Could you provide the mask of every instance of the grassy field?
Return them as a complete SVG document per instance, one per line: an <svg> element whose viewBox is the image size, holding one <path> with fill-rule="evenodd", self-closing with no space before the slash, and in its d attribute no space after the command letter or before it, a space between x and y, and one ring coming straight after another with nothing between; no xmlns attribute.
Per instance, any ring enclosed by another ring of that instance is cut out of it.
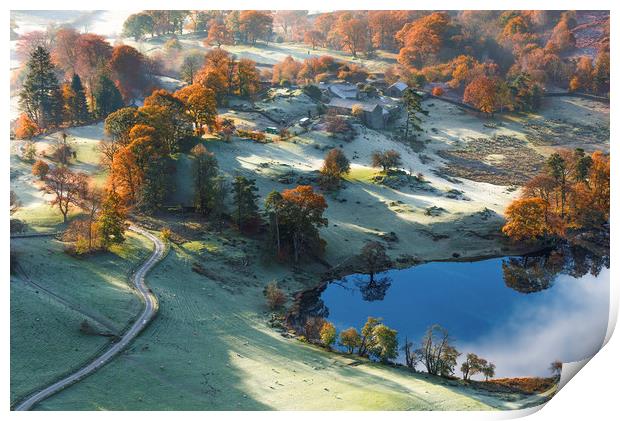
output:
<svg viewBox="0 0 620 421"><path fill-rule="evenodd" d="M11 253L16 256L19 267L13 267L10 284L11 294L11 402L31 392L80 366L95 356L112 339L103 336L82 334L79 329L84 319L99 333L119 334L137 314L142 305L128 283L128 275L151 251L152 245L145 238L128 232L126 242L108 252L80 258L73 257L64 252L64 244L52 237L21 238L11 239ZM31 165L19 159L19 142L12 144L11 165L11 189L16 193L21 206L12 216L26 223L26 232L53 232L65 229L60 212L48 204L50 197L40 190L41 183L31 175ZM93 126L79 127L68 130L69 138L77 153L77 159L69 166L73 170L86 172L101 180L104 172L98 167L99 155L96 146L103 133L101 124ZM57 133L34 141L38 152L46 151ZM74 209L70 213L70 219L80 212Z"/></svg>
<svg viewBox="0 0 620 421"><path fill-rule="evenodd" d="M353 357L334 354L290 338L285 338L268 326L268 317L262 293L263 286L275 276L290 291L298 289L303 280L292 277L284 268L263 265L256 253L259 245L228 232L221 238L207 235L172 248L168 256L149 276L148 283L160 300L160 310L156 319L125 353L94 375L42 403L37 409L46 410L97 409L114 410L250 410L273 409L457 409L486 410L510 406L496 396L486 395L399 369L359 361ZM207 267L208 276L200 275L190 269L197 262ZM239 263L243 259L249 260L248 268Z"/></svg>
<svg viewBox="0 0 620 421"><path fill-rule="evenodd" d="M11 250L17 257L21 270L11 277L11 401L26 394L87 362L103 347L109 343L110 338L83 334L79 329L81 321L86 320L99 332L118 334L140 310L141 304L127 282L129 273L151 251L151 245L145 238L129 233L126 243L108 253L78 259L65 254L62 243L54 239L45 238L14 239L11 243Z"/></svg>

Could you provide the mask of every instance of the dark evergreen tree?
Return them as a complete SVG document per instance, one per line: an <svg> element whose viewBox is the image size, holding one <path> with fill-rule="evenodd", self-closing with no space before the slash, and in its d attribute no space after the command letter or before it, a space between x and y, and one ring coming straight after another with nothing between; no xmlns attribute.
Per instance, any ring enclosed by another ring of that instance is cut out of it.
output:
<svg viewBox="0 0 620 421"><path fill-rule="evenodd" d="M80 76L74 73L70 86L73 94L70 103L67 105L70 110L71 115L75 123L82 124L87 123L90 118L86 97Z"/></svg>
<svg viewBox="0 0 620 421"><path fill-rule="evenodd" d="M241 230L244 225L258 218L257 191L256 180L247 178L243 176L236 176L232 184L233 200L236 212L237 225Z"/></svg>
<svg viewBox="0 0 620 421"><path fill-rule="evenodd" d="M124 103L120 92L112 80L106 74L101 74L98 79L95 85L93 94L94 106L94 115L98 118L105 118L111 113L123 107Z"/></svg>
<svg viewBox="0 0 620 421"><path fill-rule="evenodd" d="M58 123L58 115L62 113L62 96L57 78L55 73L55 69L51 61L49 52L44 48L40 46L32 50L27 66L27 74L20 95L20 107L28 116L33 121L41 128Z"/></svg>
<svg viewBox="0 0 620 421"><path fill-rule="evenodd" d="M428 111L422 109L422 96L409 86L403 94L403 99L407 116L406 121L405 134L405 138L409 139L409 127L416 131L422 131L421 125L421 120L418 114L428 115Z"/></svg>

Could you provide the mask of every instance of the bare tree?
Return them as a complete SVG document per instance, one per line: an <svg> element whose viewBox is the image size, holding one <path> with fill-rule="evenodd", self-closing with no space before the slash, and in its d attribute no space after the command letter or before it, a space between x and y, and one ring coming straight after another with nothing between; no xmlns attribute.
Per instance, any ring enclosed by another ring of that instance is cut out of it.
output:
<svg viewBox="0 0 620 421"><path fill-rule="evenodd" d="M55 196L50 202L50 206L57 206L63 216L63 222L67 222L68 213L71 205L75 205L81 193L87 187L87 176L82 173L75 173L65 167L56 166L50 171L45 182L44 191Z"/></svg>

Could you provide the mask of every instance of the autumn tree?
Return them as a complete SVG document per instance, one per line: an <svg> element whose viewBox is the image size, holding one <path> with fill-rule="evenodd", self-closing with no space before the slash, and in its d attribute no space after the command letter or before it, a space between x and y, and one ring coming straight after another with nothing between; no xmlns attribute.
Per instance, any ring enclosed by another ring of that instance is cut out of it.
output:
<svg viewBox="0 0 620 421"><path fill-rule="evenodd" d="M337 148L332 149L326 154L323 165L320 171L323 185L327 188L334 188L339 186L342 176L346 174L350 171L350 163L343 152Z"/></svg>
<svg viewBox="0 0 620 421"><path fill-rule="evenodd" d="M358 332L353 326L349 328L344 330L340 332L339 341L340 345L346 347L349 354L351 354L356 351L354 350L361 345L361 340L360 336Z"/></svg>
<svg viewBox="0 0 620 421"><path fill-rule="evenodd" d="M592 86L595 93L599 94L608 94L610 87L610 56L608 51L599 51L597 56L595 62L592 75Z"/></svg>
<svg viewBox="0 0 620 421"><path fill-rule="evenodd" d="M269 12L266 12L254 10L246 10L239 13L239 31L242 37L242 42L255 45L258 39L269 40L273 29L273 18Z"/></svg>
<svg viewBox="0 0 620 421"><path fill-rule="evenodd" d="M392 50L397 46L396 34L410 18L410 11L398 11L374 10L368 12L368 23L372 36L371 40L375 48Z"/></svg>
<svg viewBox="0 0 620 421"><path fill-rule="evenodd" d="M549 226L545 223L546 217L546 204L541 198L524 198L512 202L505 211L506 222L502 229L505 234L517 241L524 240L533 240L544 236L550 233Z"/></svg>
<svg viewBox="0 0 620 421"><path fill-rule="evenodd" d="M444 44L450 21L448 14L444 12L435 12L410 23L405 24L395 37L403 46L400 51L398 57L399 63L411 67L416 67L426 63L435 57L440 51Z"/></svg>
<svg viewBox="0 0 620 421"><path fill-rule="evenodd" d="M53 47L51 51L51 58L55 66L63 70L65 76L70 76L77 73L78 51L76 47L81 35L74 28L64 27L57 30L55 35L55 39Z"/></svg>
<svg viewBox="0 0 620 421"><path fill-rule="evenodd" d="M402 163L401 156L399 152L390 149L385 151L374 151L371 156L371 165L374 167L381 167L383 172L387 173L393 169L399 167Z"/></svg>
<svg viewBox="0 0 620 421"><path fill-rule="evenodd" d="M373 333L375 328L381 324L381 319L379 318L369 316L366 322L361 330L361 337L360 344L358 350L358 355L363 357L368 356L369 350L374 347L374 337Z"/></svg>
<svg viewBox="0 0 620 421"><path fill-rule="evenodd" d="M97 226L101 241L102 247L109 249L112 245L124 242L125 223L124 222L125 216L124 209L121 197L117 194L115 190L111 189L107 193L102 201L101 208L98 218L98 222Z"/></svg>
<svg viewBox="0 0 620 421"><path fill-rule="evenodd" d="M397 357L398 355L398 348L397 331L388 327L382 323L373 328L372 335L372 346L368 348L369 354L384 363Z"/></svg>
<svg viewBox="0 0 620 421"><path fill-rule="evenodd" d="M484 113L492 115L501 108L510 108L510 94L506 85L498 77L479 76L470 82L465 89L463 96L463 101L473 106Z"/></svg>
<svg viewBox="0 0 620 421"><path fill-rule="evenodd" d="M137 124L143 124L147 122L145 117L136 107L124 107L109 114L106 118L104 124L104 130L105 134L111 137L115 141L123 145L129 144L130 140L129 134L132 128Z"/></svg>
<svg viewBox="0 0 620 421"><path fill-rule="evenodd" d="M357 57L357 53L363 49L367 44L367 22L362 19L354 17L351 13L342 13L335 24L334 30L339 36L343 45L348 49L353 57Z"/></svg>
<svg viewBox="0 0 620 421"><path fill-rule="evenodd" d="M256 64L254 61L243 58L239 60L237 67L236 84L237 89L236 92L239 96L244 97L253 98L260 88L260 74L256 68Z"/></svg>
<svg viewBox="0 0 620 421"><path fill-rule="evenodd" d="M44 180L46 177L49 171L49 166L46 162L41 160L38 160L33 164L32 169L32 174L42 180Z"/></svg>
<svg viewBox="0 0 620 421"><path fill-rule="evenodd" d="M130 205L135 204L138 198L139 190L142 185L144 178L144 172L139 164L136 156L131 145L127 145L118 149L113 158L111 169L111 181L113 186L123 203Z"/></svg>
<svg viewBox="0 0 620 421"><path fill-rule="evenodd" d="M216 45L219 49L222 44L233 44L234 42L233 36L225 25L216 21L212 21L209 26L207 38L204 42L208 45Z"/></svg>
<svg viewBox="0 0 620 421"><path fill-rule="evenodd" d="M184 87L173 94L183 102L187 113L193 122L196 133L199 136L203 134L203 127L206 126L211 130L215 127L217 112L217 105L214 91L210 89L198 84L195 84Z"/></svg>
<svg viewBox="0 0 620 421"><path fill-rule="evenodd" d="M107 42L103 36L89 33L87 33L80 36L75 47L77 60L75 66L75 73L79 74L82 79L86 84L90 93L90 99L91 107L96 104L94 97L96 86L101 83L100 77L103 71L107 67L112 54L112 46Z"/></svg>
<svg viewBox="0 0 620 421"><path fill-rule="evenodd" d="M29 140L33 138L38 132L39 128L36 123L32 121L26 113L22 113L19 117L16 122L15 131L15 135L17 139L25 139Z"/></svg>
<svg viewBox="0 0 620 421"><path fill-rule="evenodd" d="M590 91L592 88L592 79L593 69L591 57L583 56L578 60L574 75L573 76L570 81L569 88L572 91Z"/></svg>
<svg viewBox="0 0 620 421"><path fill-rule="evenodd" d="M111 71L118 85L119 90L125 101L133 100L141 96L152 84L145 57L133 47L126 45L121 45L114 48L109 63Z"/></svg>
<svg viewBox="0 0 620 421"><path fill-rule="evenodd" d="M257 202L258 196L256 193L258 190L255 179L249 179L243 176L238 175L234 179L232 184L233 202L236 212L236 220L237 226L241 229L249 223L256 221L259 218L258 213L258 206Z"/></svg>
<svg viewBox="0 0 620 421"><path fill-rule="evenodd" d="M296 83L298 75L302 67L302 63L296 60L292 56L287 56L283 61L274 65L272 71L272 84L281 84L285 83L292 84Z"/></svg>
<svg viewBox="0 0 620 421"><path fill-rule="evenodd" d="M311 46L313 50L315 50L317 46L322 45L325 39L323 35L320 31L314 30L310 30L305 32L304 37L304 43L305 43Z"/></svg>
<svg viewBox="0 0 620 421"><path fill-rule="evenodd" d="M335 341L337 336L336 328L331 322L325 321L322 326L320 330L320 338L321 342L327 349L331 349L331 347Z"/></svg>
<svg viewBox="0 0 620 421"><path fill-rule="evenodd" d="M294 261L298 262L303 253L313 254L321 250L323 243L319 235L319 228L327 225L327 219L322 215L327 207L327 204L323 196L314 192L312 186L301 185L293 189L284 190L281 194L280 215L278 222L280 235L283 240L288 241L292 248Z"/></svg>
<svg viewBox="0 0 620 421"><path fill-rule="evenodd" d="M574 48L576 44L575 38L569 27L567 22L564 20L560 20L554 28L550 38L545 48L555 51L559 52L563 52Z"/></svg>
<svg viewBox="0 0 620 421"><path fill-rule="evenodd" d="M339 134L344 134L350 132L352 128L349 122L342 116L335 114L330 113L326 118L325 130L332 136Z"/></svg>
<svg viewBox="0 0 620 421"><path fill-rule="evenodd" d="M56 166L50 170L46 178L45 183L44 190L53 197L49 204L53 207L58 207L63 217L63 222L66 223L69 211L71 206L75 205L80 194L86 186L86 176L82 173L75 173L64 166Z"/></svg>

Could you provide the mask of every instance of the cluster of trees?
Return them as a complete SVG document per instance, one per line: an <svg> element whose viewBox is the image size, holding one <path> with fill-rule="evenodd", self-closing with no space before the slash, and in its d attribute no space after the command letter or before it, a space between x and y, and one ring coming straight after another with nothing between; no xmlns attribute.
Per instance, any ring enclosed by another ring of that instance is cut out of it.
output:
<svg viewBox="0 0 620 421"><path fill-rule="evenodd" d="M204 57L204 64L193 76L194 82L213 91L219 105L225 100L225 95L236 95L251 98L260 90L260 74L256 67L256 63L251 60L242 58L238 60L231 54L221 49L213 49L208 51Z"/></svg>
<svg viewBox="0 0 620 421"><path fill-rule="evenodd" d="M383 362L388 362L394 359L398 356L398 345L397 332L382 323L380 318L370 317L360 331L353 327L343 330L338 336L335 326L330 322L318 317L311 317L306 322L304 326L304 335L307 340L311 342L319 343L330 349L336 344L338 338L338 344L347 349L348 354L356 353L361 356L366 357L371 357Z"/></svg>
<svg viewBox="0 0 620 421"><path fill-rule="evenodd" d="M363 327L359 331L354 327L347 328L338 333L334 325L330 322L320 317L309 317L306 322L303 329L304 336L308 341L318 343L330 349L337 343L350 354L356 353L360 356L367 357L386 363L397 358L399 349L397 331L388 327L382 322L381 318L369 317ZM457 364L457 359L461 355L454 346L447 330L438 324L429 327L421 340L419 348L415 348L413 343L406 338L401 349L404 353L406 366L415 372L420 363L429 374L449 377L454 375ZM468 353L465 360L460 367L464 380L470 380L475 374L482 374L486 380L495 376L495 365L473 353Z"/></svg>
<svg viewBox="0 0 620 421"><path fill-rule="evenodd" d="M251 10L236 11L213 10L209 11L197 10L149 10L130 15L123 24L123 35L132 37L137 40L148 36L152 37L170 34L183 34L184 30L191 32L207 32L208 44L219 46L223 44L245 43L254 45L259 40L270 41L273 35L274 17L271 12Z"/></svg>
<svg viewBox="0 0 620 421"><path fill-rule="evenodd" d="M544 170L528 182L523 188L521 197L510 204L505 213L507 221L502 230L507 235L516 240L535 240L551 236L565 237L570 230L579 229L601 229L602 225L609 221L610 205L610 156L597 151L589 155L579 148L574 150L561 150L552 154L547 160Z"/></svg>
<svg viewBox="0 0 620 421"><path fill-rule="evenodd" d="M202 135L205 129L214 130L216 126L217 109L213 91L198 84L194 84L185 87L172 94L162 89L153 91L151 95L146 98L142 107L124 107L110 114L105 120L104 129L111 139L101 141L99 146L103 159L103 164L110 170L110 182L127 205L138 205L143 209L156 209L162 204L167 192L167 168L170 164L170 155L181 150L196 136Z"/></svg>
<svg viewBox="0 0 620 421"><path fill-rule="evenodd" d="M45 129L69 125L84 124L94 119L102 119L112 112L150 91L154 85L153 78L156 66L152 61L130 46L120 45L113 47L101 36L89 33L81 34L70 28L62 28L57 30L52 30L25 34L18 42L18 52L27 60L20 92L20 107L23 113L18 120L15 134L19 137L28 138Z"/></svg>
<svg viewBox="0 0 620 421"><path fill-rule="evenodd" d="M72 243L72 251L78 254L82 254L104 249L109 249L112 245L122 243L124 238L126 211L119 196L114 189L104 189L97 187L87 174L70 170L66 165L59 164L51 168L48 164L40 160L33 165L32 173L44 182L43 190L52 196L50 205L57 208L63 216L63 222L68 224L68 217L71 210L76 209L82 210L82 214L71 221L63 234L63 240Z"/></svg>
<svg viewBox="0 0 620 421"><path fill-rule="evenodd" d="M271 244L272 244L278 257L283 258L289 256L293 257L294 262L298 262L302 256L316 256L324 250L325 242L320 237L318 228L326 226L328 221L323 214L327 207L327 203L322 194L316 193L311 185L300 185L295 188L285 190L281 192L273 191L268 195L265 201L265 213L268 219Z"/></svg>
<svg viewBox="0 0 620 421"><path fill-rule="evenodd" d="M318 57L310 57L301 61L296 60L290 56L286 57L282 62L276 63L273 67L271 75L271 82L276 85L303 84L326 81L331 77L335 77L339 79L354 83L359 82L365 82L370 73L363 66L339 61L328 55L323 55Z"/></svg>

